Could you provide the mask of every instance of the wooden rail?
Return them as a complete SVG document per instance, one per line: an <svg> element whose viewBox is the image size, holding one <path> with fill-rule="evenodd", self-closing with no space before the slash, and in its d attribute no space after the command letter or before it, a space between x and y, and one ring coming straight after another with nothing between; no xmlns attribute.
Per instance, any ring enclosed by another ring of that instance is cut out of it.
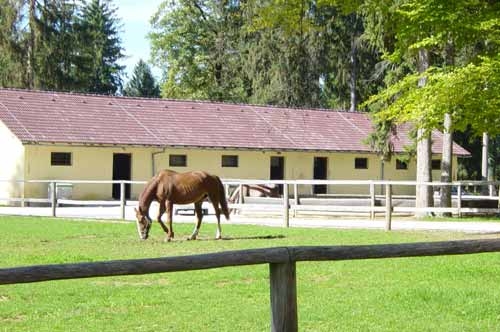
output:
<svg viewBox="0 0 500 332"><path fill-rule="evenodd" d="M468 254L492 252L500 252L500 239L484 239L477 240L372 245L336 246L305 246L252 249L196 255L145 259L105 261L101 262L52 265L43 265L0 269L0 284L14 284L66 279L158 273L196 270L236 266L262 264L270 264L270 278L271 331L298 331L296 277L296 261L327 261L407 257Z"/></svg>

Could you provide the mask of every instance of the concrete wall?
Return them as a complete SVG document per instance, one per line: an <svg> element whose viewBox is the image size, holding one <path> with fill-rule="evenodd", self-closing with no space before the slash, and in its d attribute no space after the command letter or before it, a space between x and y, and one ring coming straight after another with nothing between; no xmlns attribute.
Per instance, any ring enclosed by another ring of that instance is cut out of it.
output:
<svg viewBox="0 0 500 332"><path fill-rule="evenodd" d="M12 181L15 180L24 180L24 148L22 144L16 136L0 121L0 152L2 156L0 163L0 189L0 198L4 198L17 197L21 198L23 189L23 184Z"/></svg>
<svg viewBox="0 0 500 332"><path fill-rule="evenodd" d="M283 156L285 161L285 179L303 179L308 180L313 178L313 165L314 157L327 157L327 179L332 180L382 180L381 162L376 154L350 153L294 152L231 150L167 149L132 147L104 147L50 146L28 145L26 149L26 161L23 174L26 179L49 180L113 180L113 153L131 154L131 170L132 180L139 181L150 179L153 173L165 168L183 172L193 170L203 170L218 175L224 179L270 179L270 157L275 156ZM74 184L72 197L76 199L112 199L112 184ZM389 162L385 163L383 179L390 180L415 180L416 165L414 161L409 164L407 170L396 170L396 157ZM337 185L328 187L328 194L366 194L369 190L368 186L356 186ZM51 152L69 152L72 156L72 166L51 166ZM26 185L26 197L48 197L47 184ZM187 163L186 167L170 167L169 162L169 154L186 155ZM238 167L222 167L221 161L222 155L238 155ZM355 169L354 165L356 157L367 158L368 169ZM394 191L398 194L414 194L414 187L396 187ZM143 189L143 185L132 185L131 198L136 198ZM300 194L312 194L312 187L304 185L299 187ZM434 180L439 180L439 171L433 171Z"/></svg>

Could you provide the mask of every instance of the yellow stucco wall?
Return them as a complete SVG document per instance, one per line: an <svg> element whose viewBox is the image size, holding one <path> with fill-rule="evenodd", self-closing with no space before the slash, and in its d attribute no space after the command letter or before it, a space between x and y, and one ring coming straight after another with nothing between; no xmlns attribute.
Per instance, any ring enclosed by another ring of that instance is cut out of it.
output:
<svg viewBox="0 0 500 332"><path fill-rule="evenodd" d="M22 183L13 182L13 180L23 180L24 178L23 170L24 166L24 148L22 144L16 136L0 121L0 150L2 158L0 165L0 191L0 198L21 197L23 185Z"/></svg>
<svg viewBox="0 0 500 332"><path fill-rule="evenodd" d="M100 147L54 146L43 146L31 145L26 147L26 157L25 178L33 180L102 180L111 181L113 176L113 153L131 154L131 176L132 180L146 180L150 178L151 170L151 154L148 149L140 148ZM74 199L112 199L112 184L73 184L72 190ZM51 166L51 152L60 152L71 153L72 159L72 166ZM29 184L26 189L26 197L48 197L48 184ZM132 185L132 197L136 197L143 187L138 185Z"/></svg>
<svg viewBox="0 0 500 332"><path fill-rule="evenodd" d="M217 175L224 179L270 179L270 156L283 156L285 161L285 179L313 179L313 157L328 157L327 178L333 180L381 180L381 161L375 154L349 153L298 152L261 151L235 150L163 149L143 147L116 147L72 146L66 145L52 146L29 145L25 147L26 157L24 173L24 179L49 180L112 180L113 172L113 153L131 154L131 180L139 181L151 179L153 171L152 161L154 157L154 171L169 168L180 172L201 169ZM112 199L112 184L74 184L72 190L72 199ZM414 180L416 167L415 162L411 162L407 170L396 170L396 157L384 166L384 179L399 180ZM368 186L337 186L328 187L329 194L368 194ZM69 152L72 156L72 166L51 166L51 152ZM47 184L27 184L25 197L47 197L48 193ZM187 167L169 167L169 154L187 155ZM238 167L221 167L221 155L238 155ZM354 169L354 161L355 157L368 158L368 169ZM396 194L414 194L414 187L399 187L394 190ZM132 185L131 198L135 199L143 189L143 185ZM304 185L299 187L300 194L311 194L312 188ZM439 180L439 171L433 171L433 180ZM19 178L23 177L20 173Z"/></svg>

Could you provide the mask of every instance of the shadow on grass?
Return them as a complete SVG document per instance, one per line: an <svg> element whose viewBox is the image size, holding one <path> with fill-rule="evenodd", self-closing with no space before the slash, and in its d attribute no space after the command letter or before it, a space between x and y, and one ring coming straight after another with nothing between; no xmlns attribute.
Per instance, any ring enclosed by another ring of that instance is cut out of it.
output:
<svg viewBox="0 0 500 332"><path fill-rule="evenodd" d="M285 236L280 234L281 235L270 235L256 236L252 236L232 237L224 237L220 240L251 240L270 239L281 239L285 238ZM214 240L216 239L211 239Z"/></svg>
<svg viewBox="0 0 500 332"><path fill-rule="evenodd" d="M250 236L238 236L234 237L228 236L224 236L220 239L216 239L213 237L203 237L197 236L199 237L195 240L190 240L189 237L181 237L177 238L177 237L171 240L173 242L189 242L194 241L192 242L201 241L224 241L247 240L268 240L281 239L285 238L285 236L280 234L277 235L272 235Z"/></svg>

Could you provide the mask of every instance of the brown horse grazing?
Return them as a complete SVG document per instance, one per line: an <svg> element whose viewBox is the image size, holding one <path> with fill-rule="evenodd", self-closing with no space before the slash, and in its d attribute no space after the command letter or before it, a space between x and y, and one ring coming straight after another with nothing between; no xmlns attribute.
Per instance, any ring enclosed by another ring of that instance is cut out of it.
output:
<svg viewBox="0 0 500 332"><path fill-rule="evenodd" d="M229 212L224 188L222 183L218 176L212 175L202 171L196 171L183 173L179 173L169 170L162 170L147 183L139 198L139 208L135 209L137 221L137 227L140 238L144 240L148 238L150 228L152 224L152 220L149 215L149 210L151 203L155 200L159 202L159 213L157 219L167 236L169 242L174 236L172 225L172 220L173 204L185 204L194 203L197 220L194 230L189 239L196 240L201 224L203 215L202 204L204 198L208 196L213 205L217 219L217 227L216 240L221 238L220 216L221 210L229 221ZM162 222L161 218L165 210L167 213L167 226Z"/></svg>

